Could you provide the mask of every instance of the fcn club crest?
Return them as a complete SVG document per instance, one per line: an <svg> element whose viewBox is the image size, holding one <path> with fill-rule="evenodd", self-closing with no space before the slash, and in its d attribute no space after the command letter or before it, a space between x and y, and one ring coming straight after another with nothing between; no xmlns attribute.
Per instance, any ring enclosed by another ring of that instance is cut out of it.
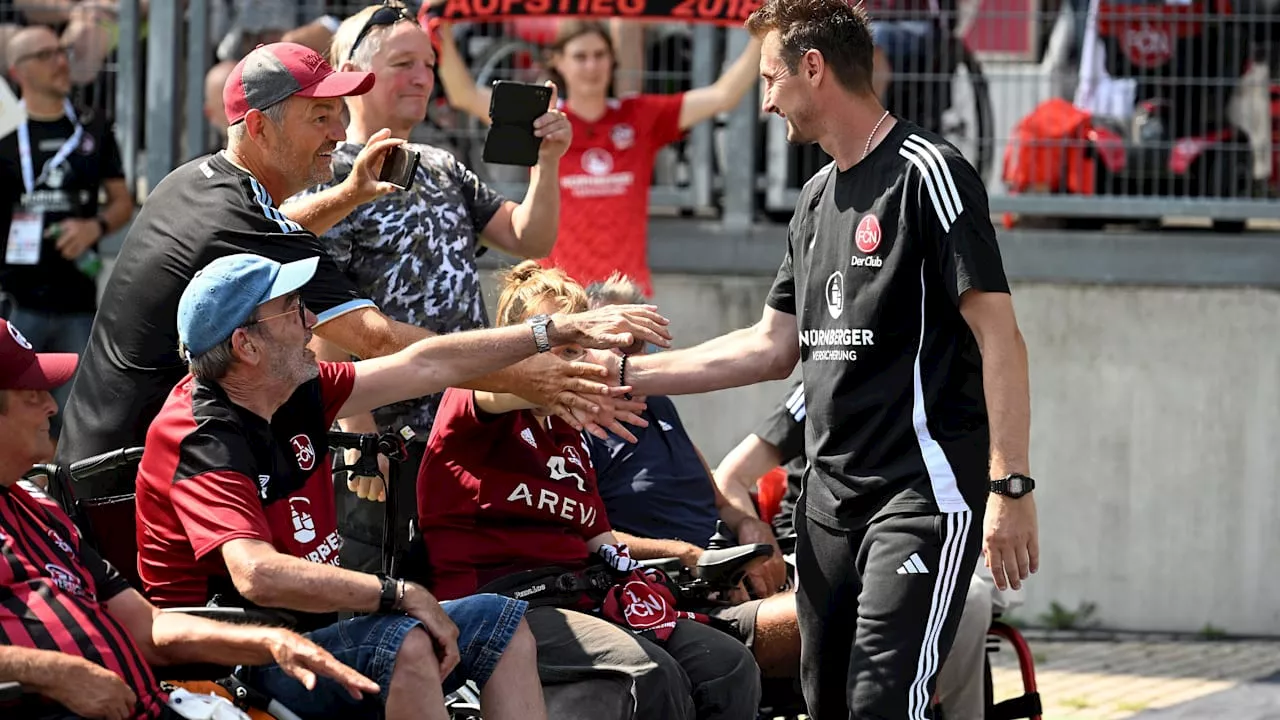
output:
<svg viewBox="0 0 1280 720"><path fill-rule="evenodd" d="M293 437L290 442L296 458L299 468L304 471L309 471L313 469L317 459L315 450L309 437L305 434L298 434Z"/></svg>
<svg viewBox="0 0 1280 720"><path fill-rule="evenodd" d="M855 245L863 254L870 254L877 249L881 241L881 228L877 217L872 214L867 214L860 221L855 232Z"/></svg>

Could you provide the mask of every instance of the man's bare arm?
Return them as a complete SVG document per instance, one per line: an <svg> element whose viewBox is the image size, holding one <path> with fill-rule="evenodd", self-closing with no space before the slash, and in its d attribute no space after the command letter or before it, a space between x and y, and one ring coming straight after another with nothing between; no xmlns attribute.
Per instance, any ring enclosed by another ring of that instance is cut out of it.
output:
<svg viewBox="0 0 1280 720"><path fill-rule="evenodd" d="M1027 351L1024 340L1018 328L1010 295L1003 293L989 293L970 290L961 297L961 311L974 334L981 352L983 367L983 385L989 420L991 441L990 470L992 477L1001 477L1009 473L1029 473L1030 401Z"/></svg>
<svg viewBox="0 0 1280 720"><path fill-rule="evenodd" d="M781 463L781 454L777 447L765 441L754 434L750 434L727 454L712 474L717 489L726 502L739 511L752 517L759 517L750 496L750 491L764 474Z"/></svg>
<svg viewBox="0 0 1280 720"><path fill-rule="evenodd" d="M435 393L449 387L460 387L471 378L484 375L538 353L533 332L528 325L521 325L454 333L423 339L401 353L358 363L354 388L338 416L346 416L403 400ZM582 313L554 315L546 329L551 346L577 344L592 348L625 347L639 341L668 345L667 321L650 306L631 305L604 307Z"/></svg>
<svg viewBox="0 0 1280 720"><path fill-rule="evenodd" d="M221 665L260 665L279 663L284 671L313 690L317 674L334 678L358 699L362 693L376 693L380 690L377 684L336 660L331 654L295 633L282 628L228 624L186 614L160 611L134 590L130 589L113 597L106 605L107 611L125 627L151 665L171 665L193 663L213 663Z"/></svg>
<svg viewBox="0 0 1280 720"><path fill-rule="evenodd" d="M24 691L44 696L63 706L77 716L124 718L131 717L136 710L137 696L120 676L81 656L52 651L5 645L0 645L0 681L16 681L22 684Z"/></svg>
<svg viewBox="0 0 1280 720"><path fill-rule="evenodd" d="M799 357L796 317L766 307L761 320L753 326L729 333L689 349L629 357L624 382L636 393L644 395L673 395L694 394L789 377Z"/></svg>
<svg viewBox="0 0 1280 720"><path fill-rule="evenodd" d="M287 609L313 613L350 611L357 612L373 612L378 609L382 583L376 576L302 559L278 552L269 544L259 540L241 538L228 541L220 549L233 583L240 594L248 600L262 607Z"/></svg>
<svg viewBox="0 0 1280 720"><path fill-rule="evenodd" d="M356 157L350 175L340 183L316 193L289 199L279 208L285 215L316 235L323 235L344 219L359 206L385 195L400 190L396 186L378 180L386 154L393 147L403 143L402 139L391 138L389 130L383 129L372 135L366 145Z"/></svg>
<svg viewBox="0 0 1280 720"><path fill-rule="evenodd" d="M549 408L576 429L585 430L599 437L607 437L606 428L626 438L626 431L621 429L618 420L629 422L628 415L644 408L605 397L611 391L605 382L618 373L597 363L564 361L551 352L531 357L502 369L457 383L456 387L500 393L516 394ZM362 307L335 317L315 327L315 333L350 354L361 358L372 358L390 355L420 340L434 335L425 329L395 321L374 307Z"/></svg>
<svg viewBox="0 0 1280 720"><path fill-rule="evenodd" d="M689 568L694 568L704 549L685 541L649 538L641 537L615 530L613 534L619 543L626 544L632 558L638 560L651 560L672 557L679 558L682 564Z"/></svg>
<svg viewBox="0 0 1280 720"><path fill-rule="evenodd" d="M989 473L994 479L1010 473L1029 474L1030 407L1028 365L1025 343L1017 325L1011 297L1005 293L970 290L960 297L960 311L974 334L982 356L984 393L986 400L990 437ZM1038 524L1034 493L1016 499L997 494L989 495L984 521L984 554L998 589L1020 589L1024 580L1039 567Z"/></svg>

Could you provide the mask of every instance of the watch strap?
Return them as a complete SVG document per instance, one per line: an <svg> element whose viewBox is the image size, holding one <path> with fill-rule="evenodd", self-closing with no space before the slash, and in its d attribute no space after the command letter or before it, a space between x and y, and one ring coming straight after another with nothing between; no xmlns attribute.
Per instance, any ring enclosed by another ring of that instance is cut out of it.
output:
<svg viewBox="0 0 1280 720"><path fill-rule="evenodd" d="M378 613L389 613L394 611L399 604L400 598L400 581L398 579L386 576L380 576L382 586L379 601Z"/></svg>
<svg viewBox="0 0 1280 720"><path fill-rule="evenodd" d="M528 324L531 326L538 353L545 353L552 349L549 338L547 327L551 317L545 315L539 315L529 319Z"/></svg>

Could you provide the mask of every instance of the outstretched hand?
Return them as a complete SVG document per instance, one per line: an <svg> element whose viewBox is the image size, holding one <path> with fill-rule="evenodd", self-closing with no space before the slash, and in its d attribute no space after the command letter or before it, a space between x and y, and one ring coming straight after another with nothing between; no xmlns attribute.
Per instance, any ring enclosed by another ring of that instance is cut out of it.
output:
<svg viewBox="0 0 1280 720"><path fill-rule="evenodd" d="M648 342L667 349L671 346L671 336L667 327L670 321L657 312L656 305L608 305L597 309L570 315L559 314L552 317L551 341L554 346L575 343L584 347L598 349L633 348Z"/></svg>
<svg viewBox="0 0 1280 720"><path fill-rule="evenodd" d="M354 699L361 699L365 694L374 695L380 692L378 684L338 660L322 647L295 633L281 629L272 635L269 649L277 664L285 673L299 682L308 690L315 690L318 675L328 677L339 683Z"/></svg>
<svg viewBox="0 0 1280 720"><path fill-rule="evenodd" d="M646 428L648 424L639 414L645 410L645 403L623 399L631 388L617 386L616 377L611 378L608 362L612 352L589 350L580 361L567 361L552 353L536 355L519 364L523 388L519 394L527 400L550 411L579 431L584 431L605 440L611 432L629 442L636 442L635 436L626 429L623 423Z"/></svg>

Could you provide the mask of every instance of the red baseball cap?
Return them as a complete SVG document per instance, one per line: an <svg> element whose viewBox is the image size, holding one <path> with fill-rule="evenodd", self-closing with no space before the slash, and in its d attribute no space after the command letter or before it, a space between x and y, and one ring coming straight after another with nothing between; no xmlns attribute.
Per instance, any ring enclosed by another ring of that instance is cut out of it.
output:
<svg viewBox="0 0 1280 720"><path fill-rule="evenodd" d="M279 42L257 47L237 64L227 79L223 92L224 110L229 124L235 124L244 119L250 109L264 109L294 95L310 98L333 98L365 94L374 86L375 74L368 72L338 72L316 51L297 43Z"/></svg>
<svg viewBox="0 0 1280 720"><path fill-rule="evenodd" d="M16 327L0 318L0 390L54 390L72 379L78 365L78 355L74 353L35 353L32 346Z"/></svg>

